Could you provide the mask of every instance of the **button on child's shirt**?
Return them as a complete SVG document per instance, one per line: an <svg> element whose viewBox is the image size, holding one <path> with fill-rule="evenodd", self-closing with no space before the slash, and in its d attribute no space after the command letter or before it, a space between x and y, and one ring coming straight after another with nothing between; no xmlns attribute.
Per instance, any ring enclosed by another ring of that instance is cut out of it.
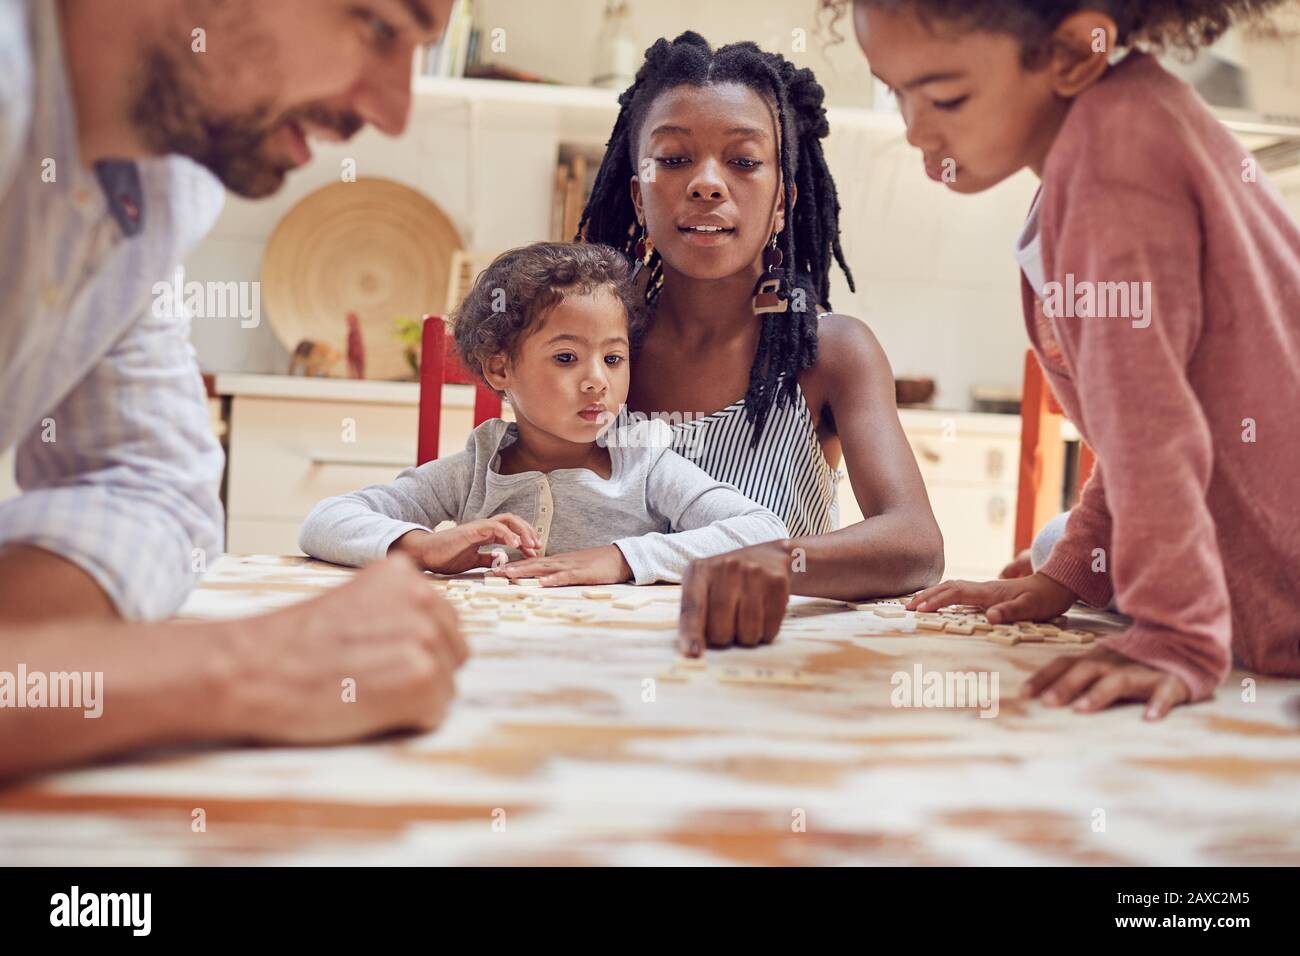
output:
<svg viewBox="0 0 1300 956"><path fill-rule="evenodd" d="M539 556L545 556L549 532L553 515L554 506L552 494L548 479L544 476L537 481L538 496L536 527L541 543Z"/></svg>

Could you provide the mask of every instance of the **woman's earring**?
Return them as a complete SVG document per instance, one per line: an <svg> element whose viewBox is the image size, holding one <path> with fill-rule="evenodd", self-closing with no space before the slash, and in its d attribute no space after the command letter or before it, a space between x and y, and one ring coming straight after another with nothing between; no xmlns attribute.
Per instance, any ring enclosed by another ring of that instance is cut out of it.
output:
<svg viewBox="0 0 1300 956"><path fill-rule="evenodd" d="M636 241L634 253L635 261L631 277L635 289L644 298L649 282L650 276L649 261L654 251L653 241L649 236L644 226L642 226L641 236Z"/></svg>
<svg viewBox="0 0 1300 956"><path fill-rule="evenodd" d="M783 255L777 244L778 234L773 234L770 243L764 250L763 261L765 272L758 280L753 291L752 305L754 314L783 313L788 310L789 291L784 273L780 271L783 260Z"/></svg>

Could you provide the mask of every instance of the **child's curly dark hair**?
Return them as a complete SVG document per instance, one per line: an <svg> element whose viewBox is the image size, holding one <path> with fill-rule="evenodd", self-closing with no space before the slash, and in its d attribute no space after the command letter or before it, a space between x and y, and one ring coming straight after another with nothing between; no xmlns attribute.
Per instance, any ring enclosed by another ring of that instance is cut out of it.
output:
<svg viewBox="0 0 1300 956"><path fill-rule="evenodd" d="M570 295L587 295L599 288L606 288L627 314L630 346L635 350L644 326L643 308L636 302L626 258L614 249L600 244L539 242L506 251L481 272L450 320L459 357L467 370L481 377L485 361L500 352L514 357L522 341L540 324L548 310Z"/></svg>
<svg viewBox="0 0 1300 956"><path fill-rule="evenodd" d="M953 22L970 28L1015 34L1021 38L1026 63L1037 61L1055 29L1067 17L1082 10L1098 10L1116 21L1119 47L1137 46L1152 49L1179 49L1190 53L1213 43L1237 22L1246 22L1294 0L821 0L821 10L830 11L833 25L856 4L892 9L911 9L923 17Z"/></svg>

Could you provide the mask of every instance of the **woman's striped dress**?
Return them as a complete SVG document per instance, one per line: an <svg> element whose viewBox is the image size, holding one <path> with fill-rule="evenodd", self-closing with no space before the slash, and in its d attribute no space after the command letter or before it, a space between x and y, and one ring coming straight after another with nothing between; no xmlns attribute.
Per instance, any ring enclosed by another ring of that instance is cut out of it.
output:
<svg viewBox="0 0 1300 956"><path fill-rule="evenodd" d="M806 399L797 383L793 402L774 402L758 445L751 448L753 428L746 415L744 398L713 414L681 422L669 421L674 433L673 449L693 462L713 478L733 484L750 499L770 509L783 519L792 537L826 533L838 527L837 489L839 473L826 462Z"/></svg>

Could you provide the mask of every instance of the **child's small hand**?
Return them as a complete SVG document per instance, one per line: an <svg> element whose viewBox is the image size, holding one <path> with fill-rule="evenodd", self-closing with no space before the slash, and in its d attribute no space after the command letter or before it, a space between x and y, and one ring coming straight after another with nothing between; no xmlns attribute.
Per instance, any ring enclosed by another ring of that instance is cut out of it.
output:
<svg viewBox="0 0 1300 956"><path fill-rule="evenodd" d="M1108 649L1100 648L1085 655L1056 658L1031 676L1020 692L1025 697L1038 697L1048 706L1064 706L1073 702L1075 712L1093 712L1123 701L1147 701L1144 717L1148 720L1162 719L1173 707L1189 701L1190 690L1185 682L1177 676L1135 661Z"/></svg>
<svg viewBox="0 0 1300 956"><path fill-rule="evenodd" d="M510 513L506 513L489 518L471 521L440 532L412 531L400 538L390 550L401 550L415 559L421 568L443 574L455 574L474 568L492 566L493 553L481 553L478 549L484 545L499 544L518 549L525 554L535 554L540 547L540 536L526 521Z"/></svg>
<svg viewBox="0 0 1300 956"><path fill-rule="evenodd" d="M623 583L632 579L633 574L620 549L613 545L569 552L552 556L531 558L509 563L497 569L495 573L514 579L537 576L544 587L572 585L593 585Z"/></svg>
<svg viewBox="0 0 1300 956"><path fill-rule="evenodd" d="M990 624L1002 624L1017 621L1050 619L1068 610L1077 598L1069 589L1040 573L1035 573L1025 577L988 582L946 581L920 592L908 605L908 610L933 611L949 605L966 604L986 608L986 616Z"/></svg>

